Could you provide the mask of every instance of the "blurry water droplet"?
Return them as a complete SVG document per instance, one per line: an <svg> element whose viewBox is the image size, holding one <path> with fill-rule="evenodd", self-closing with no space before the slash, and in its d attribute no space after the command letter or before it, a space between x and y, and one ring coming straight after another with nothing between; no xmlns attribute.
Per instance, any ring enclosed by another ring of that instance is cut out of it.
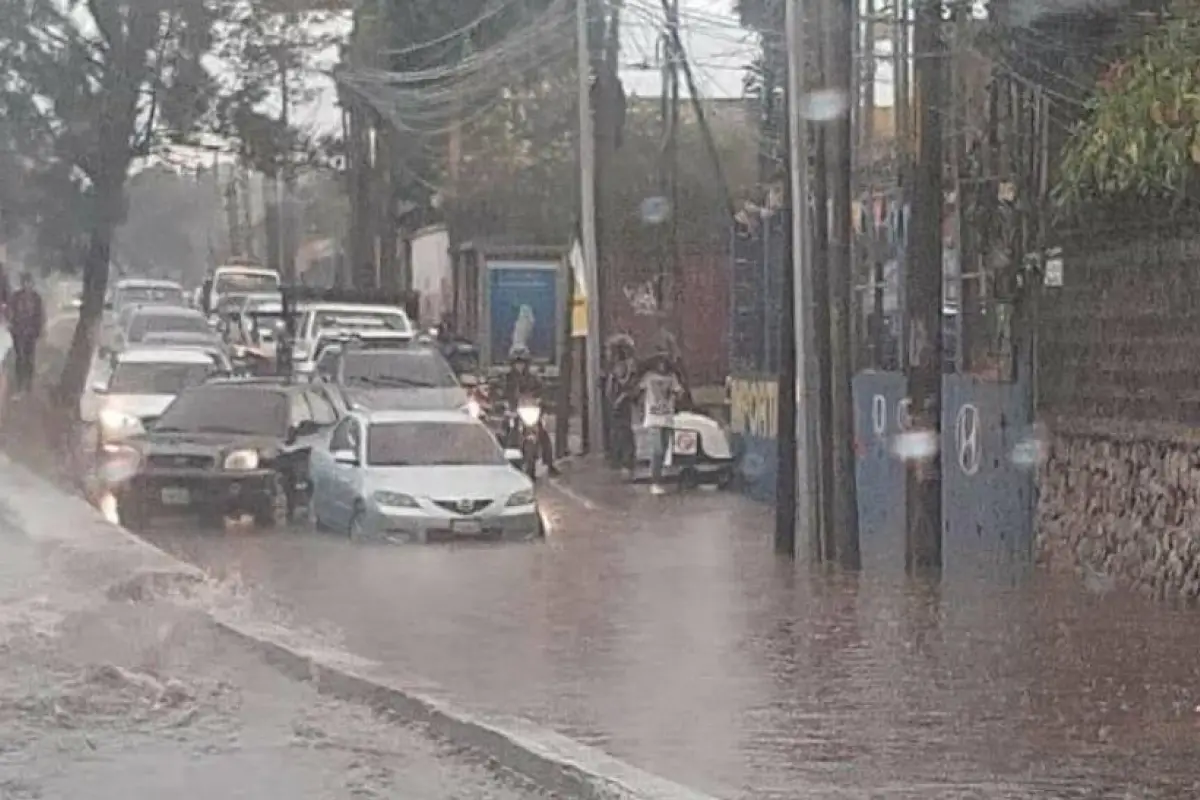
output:
<svg viewBox="0 0 1200 800"><path fill-rule="evenodd" d="M100 499L99 508L102 515L106 521L116 525L120 523L117 500L115 496L111 493L107 493Z"/></svg>
<svg viewBox="0 0 1200 800"><path fill-rule="evenodd" d="M838 89L822 89L806 94L801 98L800 107L800 115L804 118L815 121L831 121L839 118L847 114L849 110L849 99L847 93Z"/></svg>
<svg viewBox="0 0 1200 800"><path fill-rule="evenodd" d="M938 451L938 444L937 437L934 432L926 430L914 430L898 434L893 438L892 447L893 454L898 458L905 461L931 459Z"/></svg>
<svg viewBox="0 0 1200 800"><path fill-rule="evenodd" d="M640 214L644 223L653 225L660 224L666 220L670 213L670 202L667 198L660 196L653 196L644 199L640 206Z"/></svg>

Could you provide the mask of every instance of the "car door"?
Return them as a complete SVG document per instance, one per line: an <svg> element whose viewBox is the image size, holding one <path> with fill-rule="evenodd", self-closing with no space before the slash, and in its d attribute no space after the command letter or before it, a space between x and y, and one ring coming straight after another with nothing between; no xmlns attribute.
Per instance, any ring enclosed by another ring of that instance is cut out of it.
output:
<svg viewBox="0 0 1200 800"><path fill-rule="evenodd" d="M327 455L323 454L323 470L328 463L328 471L322 475L324 502L322 517L338 527L349 525L357 499L359 482L358 467L336 462L334 454L343 451L360 452L361 428L358 418L351 416L342 420L330 436Z"/></svg>

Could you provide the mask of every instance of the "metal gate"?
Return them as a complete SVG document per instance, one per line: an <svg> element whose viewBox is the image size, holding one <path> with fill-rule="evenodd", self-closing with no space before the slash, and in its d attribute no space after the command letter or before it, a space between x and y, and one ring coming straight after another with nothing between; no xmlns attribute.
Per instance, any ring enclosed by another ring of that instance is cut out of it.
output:
<svg viewBox="0 0 1200 800"><path fill-rule="evenodd" d="M1032 392L1034 367L1031 326L1017 324L1014 305L981 296L978 313L973 315L972 372L963 371L961 304L957 302L962 281L955 253L947 251L944 319L946 355L942 385L941 441L943 492L943 570L947 579L974 578L1008 583L1022 579L1032 563L1036 465ZM862 549L865 567L889 571L905 569L906 465L893 450L894 439L909 424L907 383L900 366L901 317L904 255L899 236L893 236L877 252L882 262L873 270L873 279L858 286L859 368L854 379L858 492ZM903 230L903 212L885 216L891 227Z"/></svg>

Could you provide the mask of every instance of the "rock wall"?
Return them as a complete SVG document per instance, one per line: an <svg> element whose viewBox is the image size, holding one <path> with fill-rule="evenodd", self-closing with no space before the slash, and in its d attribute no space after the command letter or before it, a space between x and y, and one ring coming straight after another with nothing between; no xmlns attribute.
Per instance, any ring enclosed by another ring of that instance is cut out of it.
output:
<svg viewBox="0 0 1200 800"><path fill-rule="evenodd" d="M1037 518L1037 548L1039 559L1052 568L1080 570L1086 581L1103 585L1114 582L1161 599L1200 600L1200 433L1161 424L1124 425L1098 422L1054 425L1040 483Z"/></svg>

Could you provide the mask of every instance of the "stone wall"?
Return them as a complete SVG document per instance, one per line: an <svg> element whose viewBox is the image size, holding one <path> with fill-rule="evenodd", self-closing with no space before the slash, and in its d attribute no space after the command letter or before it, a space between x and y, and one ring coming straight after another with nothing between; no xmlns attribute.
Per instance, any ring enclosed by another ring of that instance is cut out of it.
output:
<svg viewBox="0 0 1200 800"><path fill-rule="evenodd" d="M1039 559L1053 569L1081 570L1085 582L1102 587L1118 584L1161 599L1200 600L1200 433L1161 423L1134 425L1097 420L1054 424L1041 478L1037 515L1037 547Z"/></svg>

